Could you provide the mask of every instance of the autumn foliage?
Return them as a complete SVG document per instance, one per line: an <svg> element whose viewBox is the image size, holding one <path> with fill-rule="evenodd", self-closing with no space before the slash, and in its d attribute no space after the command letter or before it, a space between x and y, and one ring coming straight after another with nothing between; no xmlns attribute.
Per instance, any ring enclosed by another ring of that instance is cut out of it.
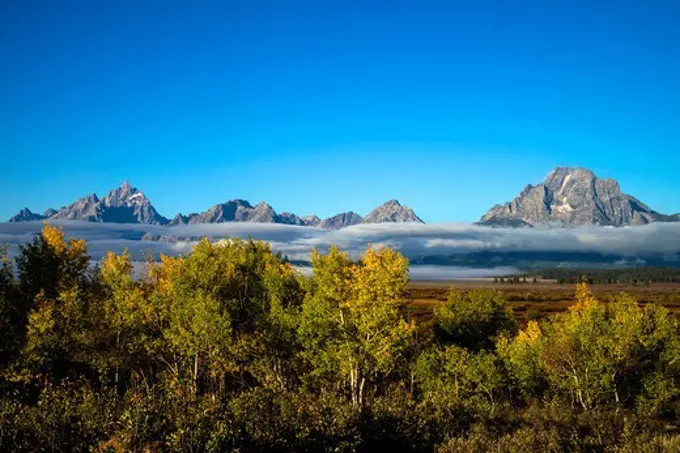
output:
<svg viewBox="0 0 680 453"><path fill-rule="evenodd" d="M83 240L67 239L62 229L47 225L34 241L22 247L16 260L0 262L0 451L411 451L473 452L492 451L676 451L680 446L677 422L680 409L680 337L676 320L661 307L651 304L641 307L624 293L599 301L583 283L576 286L576 302L569 311L519 329L501 293L489 290L451 291L448 300L434 310L432 322L418 326L410 317L407 305L408 261L390 248L369 248L356 260L335 247L312 254L313 276L305 277L262 242L229 238L215 244L203 239L186 255L136 263L130 254L108 254L98 263L92 263Z"/></svg>

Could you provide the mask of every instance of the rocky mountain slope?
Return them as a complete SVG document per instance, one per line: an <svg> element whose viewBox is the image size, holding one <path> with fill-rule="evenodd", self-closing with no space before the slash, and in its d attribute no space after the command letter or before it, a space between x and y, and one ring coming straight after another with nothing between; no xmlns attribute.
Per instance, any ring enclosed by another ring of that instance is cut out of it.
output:
<svg viewBox="0 0 680 453"><path fill-rule="evenodd" d="M54 215L49 218L53 219L81 220L95 222L101 222L101 208L99 204L100 200L94 193L76 200L73 204L60 208Z"/></svg>
<svg viewBox="0 0 680 453"><path fill-rule="evenodd" d="M7 221L12 223L17 222L29 221L42 220L47 216L34 213L28 208L23 208L14 216Z"/></svg>
<svg viewBox="0 0 680 453"><path fill-rule="evenodd" d="M240 222L272 223L316 227L334 230L362 223L399 222L414 222L423 223L411 209L402 205L396 200L391 200L378 207L364 218L353 212L341 213L323 220L315 215L302 217L290 212L277 213L272 206L262 201L253 207L247 200L236 199L214 205L204 212L186 214L178 213L171 221L160 215L142 192L132 186L126 181L101 199L93 193L57 210L50 209L41 215L32 212L26 207L8 221L13 222L32 221L48 219L78 220L92 222L131 223L172 226L213 223Z"/></svg>
<svg viewBox="0 0 680 453"><path fill-rule="evenodd" d="M342 213L336 215L325 219L320 222L318 226L325 229L333 230L337 230L346 227L362 223L363 220L361 216L351 211Z"/></svg>
<svg viewBox="0 0 680 453"><path fill-rule="evenodd" d="M424 223L415 213L411 208L402 205L396 200L390 200L369 213L363 220L364 223L380 223L387 222L398 223L407 222Z"/></svg>
<svg viewBox="0 0 680 453"><path fill-rule="evenodd" d="M526 186L515 199L502 205L495 205L480 220L479 224L495 226L530 226L553 223L572 227L586 224L620 226L645 224L657 221L673 221L679 219L656 212L637 199L622 192L619 185L615 180L598 178L591 170L580 168L557 167L549 174L542 184Z"/></svg>
<svg viewBox="0 0 680 453"><path fill-rule="evenodd" d="M308 215L310 216L306 216L302 219L305 225L317 227L321 223L322 219L315 215Z"/></svg>
<svg viewBox="0 0 680 453"><path fill-rule="evenodd" d="M142 192L135 188L134 189L126 180L121 186L108 193L107 196L100 201L101 218L103 222L124 223L133 223L163 225L168 224L168 219L160 215L152 205L150 201Z"/></svg>
<svg viewBox="0 0 680 453"><path fill-rule="evenodd" d="M131 223L158 225L166 225L169 221L157 212L149 200L142 192L131 186L129 182L125 181L118 187L109 192L102 200L94 193L80 199L70 205L63 207L47 218L56 219L81 220L92 222Z"/></svg>
<svg viewBox="0 0 680 453"><path fill-rule="evenodd" d="M185 214L179 213L171 221L159 214L145 195L126 181L101 199L93 193L57 210L49 209L42 214L35 213L25 207L8 221L16 222L65 219L94 222L131 223L168 226L212 223L241 222L273 223L300 226L307 226L335 230L358 224L379 223L424 223L411 208L400 204L397 200L390 200L376 208L364 217L352 211L345 212L323 219L313 215L302 217L290 212L277 213L271 205L261 202L253 206L247 200L235 199L214 205L204 212ZM509 202L491 208L478 223L482 225L513 227L530 227L543 224L555 224L563 226L576 226L590 224L616 226L638 225L654 222L680 222L680 214L666 215L653 210L636 198L622 192L617 181L598 178L591 170L580 168L557 167L541 184L526 186L516 198Z"/></svg>

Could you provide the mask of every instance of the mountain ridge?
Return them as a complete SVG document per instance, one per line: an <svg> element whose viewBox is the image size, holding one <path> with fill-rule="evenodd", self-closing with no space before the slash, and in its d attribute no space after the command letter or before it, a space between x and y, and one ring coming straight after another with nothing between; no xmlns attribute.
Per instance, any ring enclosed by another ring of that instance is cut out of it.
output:
<svg viewBox="0 0 680 453"><path fill-rule="evenodd" d="M110 191L102 198L92 193L56 210L50 208L41 214L35 213L26 207L10 218L7 222L18 222L48 220L76 220L104 223L131 223L166 226L235 222L271 223L313 227L334 230L360 224L383 223L424 223L413 210L393 198L375 208L364 217L352 211L342 212L324 219L312 214L302 217L287 211L279 213L270 205L262 201L253 206L245 199L234 199L215 204L203 212L184 214L178 213L171 220L158 213L144 193L131 185L128 181L124 181L120 186ZM667 215L653 210L637 198L622 192L617 180L599 178L591 170L580 167L555 167L540 184L527 184L513 200L492 206L476 224L495 227L532 227L544 224L554 224L570 227L585 225L625 226L646 224L654 222L680 222L680 213Z"/></svg>
<svg viewBox="0 0 680 453"><path fill-rule="evenodd" d="M100 198L94 193L81 198L69 205L62 207L56 213L44 219L53 219L78 220L101 223L134 223L154 225L167 225L170 221L158 213L149 200L142 192L132 186L128 181L124 181L120 186L108 192L104 198Z"/></svg>
<svg viewBox="0 0 680 453"><path fill-rule="evenodd" d="M199 213L177 214L171 219L166 218L158 213L149 200L141 191L131 185L128 181L124 181L120 186L108 192L105 197L100 198L94 193L78 199L72 203L56 210L50 208L41 215L33 212L26 207L7 221L16 222L47 220L76 220L103 223L128 223L169 226L237 222L271 223L315 227L334 230L362 223L372 223L389 222L393 223L410 222L425 223L409 208L402 205L396 200L390 200L376 208L364 218L351 211L342 213L323 219L313 214L302 217L287 211L277 213L271 205L262 201L253 206L247 200L235 199L213 205L205 211Z"/></svg>

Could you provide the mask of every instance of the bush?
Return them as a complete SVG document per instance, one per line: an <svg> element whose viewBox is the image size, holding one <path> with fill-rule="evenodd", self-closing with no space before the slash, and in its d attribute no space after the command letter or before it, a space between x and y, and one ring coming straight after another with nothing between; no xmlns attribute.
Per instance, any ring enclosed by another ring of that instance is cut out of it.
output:
<svg viewBox="0 0 680 453"><path fill-rule="evenodd" d="M435 318L435 335L440 344L455 344L472 350L489 349L493 347L495 338L502 334L511 335L518 329L510 308L506 308L504 296L499 292L490 290L474 290L464 293L452 288L449 294L447 302L436 308L434 312Z"/></svg>

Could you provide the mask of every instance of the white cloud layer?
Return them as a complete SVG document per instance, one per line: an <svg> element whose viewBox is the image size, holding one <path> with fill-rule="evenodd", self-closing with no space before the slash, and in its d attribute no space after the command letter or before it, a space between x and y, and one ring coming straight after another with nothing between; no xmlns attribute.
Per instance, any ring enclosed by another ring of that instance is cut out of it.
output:
<svg viewBox="0 0 680 453"><path fill-rule="evenodd" d="M206 236L215 240L227 236L260 239L271 243L273 249L281 252L293 260L306 261L314 247L326 251L333 243L357 258L368 244L393 246L413 260L436 256L460 256L477 252L497 254L510 253L592 253L629 258L643 259L650 256L656 256L671 261L678 261L680 249L680 223L658 223L642 226L621 228L594 226L574 228L536 228L532 229L494 228L471 224L451 223L429 224L362 224L335 231L287 225L250 223L234 223L191 225L170 227L124 224L102 224L73 221L53 222L62 225L69 236L87 239L90 253L94 259L99 259L108 251L121 252L126 248L139 258L145 250L155 253L177 254L190 251L198 237ZM41 222L0 223L0 243L9 244L12 255L17 252L19 244L29 241L43 227ZM146 233L161 237L160 241L141 240ZM512 270L499 268L493 276ZM455 270L451 268L442 272L453 275ZM428 269L429 274L435 274L434 269ZM460 269L459 275L464 276L464 269Z"/></svg>

